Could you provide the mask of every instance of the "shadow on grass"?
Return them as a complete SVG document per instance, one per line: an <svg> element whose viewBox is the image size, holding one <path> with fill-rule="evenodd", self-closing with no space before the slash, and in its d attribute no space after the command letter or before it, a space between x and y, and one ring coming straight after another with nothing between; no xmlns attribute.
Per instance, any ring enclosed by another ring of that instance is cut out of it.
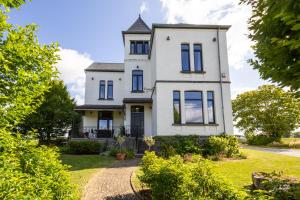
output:
<svg viewBox="0 0 300 200"><path fill-rule="evenodd" d="M118 195L105 197L104 199L107 200L137 200L136 196L133 194L125 194L121 195Z"/></svg>

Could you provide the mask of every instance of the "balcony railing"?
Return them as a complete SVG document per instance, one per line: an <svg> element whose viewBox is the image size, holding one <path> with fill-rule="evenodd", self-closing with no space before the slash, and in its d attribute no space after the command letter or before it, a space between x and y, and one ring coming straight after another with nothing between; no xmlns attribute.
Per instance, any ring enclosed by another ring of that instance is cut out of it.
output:
<svg viewBox="0 0 300 200"><path fill-rule="evenodd" d="M115 126L105 129L100 129L95 126L83 126L80 131L79 129L79 134L71 136L74 138L87 138L91 139L102 138L112 138L118 135L123 135L129 137L143 137L144 133L144 127L140 126Z"/></svg>

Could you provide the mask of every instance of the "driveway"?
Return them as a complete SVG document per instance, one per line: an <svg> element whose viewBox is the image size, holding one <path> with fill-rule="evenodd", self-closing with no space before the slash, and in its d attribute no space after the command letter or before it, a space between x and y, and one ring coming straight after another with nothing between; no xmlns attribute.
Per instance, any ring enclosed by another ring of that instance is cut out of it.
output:
<svg viewBox="0 0 300 200"><path fill-rule="evenodd" d="M82 200L137 200L131 188L130 183L130 179L132 172L136 169L139 159L134 159L132 160L121 161L112 165L111 167L105 168L91 178L88 183L85 187L85 190L83 195Z"/></svg>
<svg viewBox="0 0 300 200"><path fill-rule="evenodd" d="M296 157L300 157L300 150L290 149L271 148L258 147L254 146L243 145L242 148L248 149L257 150L261 151L274 153L284 155Z"/></svg>

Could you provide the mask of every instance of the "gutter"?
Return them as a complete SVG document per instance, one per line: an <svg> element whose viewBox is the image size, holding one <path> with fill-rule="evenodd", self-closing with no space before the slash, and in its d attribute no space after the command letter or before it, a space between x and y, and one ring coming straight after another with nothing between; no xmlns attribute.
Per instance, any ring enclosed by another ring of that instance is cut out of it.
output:
<svg viewBox="0 0 300 200"><path fill-rule="evenodd" d="M223 99L224 101L223 94L223 88L222 75L221 66L220 49L220 42L219 35L220 27L218 27L217 32L217 42L218 54L218 58L219 74L220 85L221 99L222 115L223 121L224 133L226 133L225 114L224 113L224 103Z"/></svg>

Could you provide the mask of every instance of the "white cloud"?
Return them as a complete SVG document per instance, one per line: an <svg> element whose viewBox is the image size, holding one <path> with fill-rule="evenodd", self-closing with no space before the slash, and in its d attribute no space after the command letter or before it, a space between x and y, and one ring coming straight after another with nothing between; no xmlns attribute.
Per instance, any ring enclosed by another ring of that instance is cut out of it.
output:
<svg viewBox="0 0 300 200"><path fill-rule="evenodd" d="M60 72L60 77L64 82L66 84L71 95L76 101L78 105L84 104L85 77L84 69L88 67L93 61L88 54L84 53L83 54L75 50L69 49L64 49L62 47L58 53L61 59L57 64L58 71Z"/></svg>
<svg viewBox="0 0 300 200"><path fill-rule="evenodd" d="M231 99L235 99L237 96L238 95L243 93L249 91L257 89L258 88L252 87L236 87L232 89L231 92Z"/></svg>
<svg viewBox="0 0 300 200"><path fill-rule="evenodd" d="M144 1L143 1L140 7L140 14L142 14L146 11L148 10L148 6L146 2Z"/></svg>
<svg viewBox="0 0 300 200"><path fill-rule="evenodd" d="M252 52L250 47L252 43L247 37L248 32L247 25L247 21L251 14L251 10L249 6L239 5L239 0L169 0L160 0L163 8L166 12L166 19L167 23L177 23L181 22L185 23L206 24L227 24L232 25L227 34L228 42L229 65L237 69L242 68L246 61L248 56Z"/></svg>

